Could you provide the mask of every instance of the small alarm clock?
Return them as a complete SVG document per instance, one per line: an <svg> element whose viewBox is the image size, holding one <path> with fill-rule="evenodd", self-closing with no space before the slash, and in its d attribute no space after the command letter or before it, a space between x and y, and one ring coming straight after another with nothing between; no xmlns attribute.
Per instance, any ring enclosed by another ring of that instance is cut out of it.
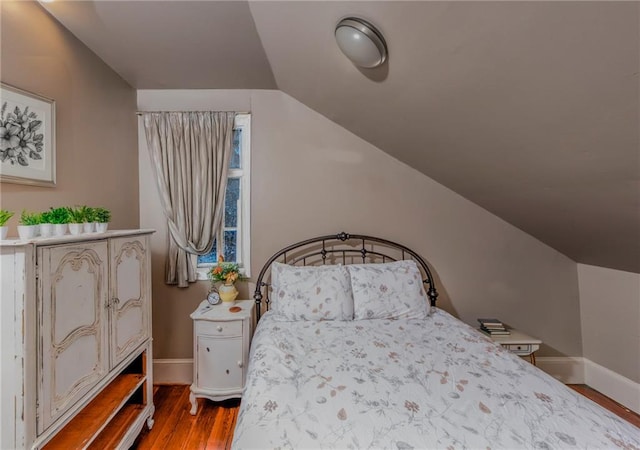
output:
<svg viewBox="0 0 640 450"><path fill-rule="evenodd" d="M214 291L211 291L207 296L207 300L210 305L217 305L221 301L220 297L218 293Z"/></svg>

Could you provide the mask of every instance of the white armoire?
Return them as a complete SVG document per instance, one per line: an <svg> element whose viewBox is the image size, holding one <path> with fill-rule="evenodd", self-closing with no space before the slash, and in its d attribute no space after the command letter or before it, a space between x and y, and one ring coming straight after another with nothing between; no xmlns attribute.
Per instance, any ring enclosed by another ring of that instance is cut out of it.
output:
<svg viewBox="0 0 640 450"><path fill-rule="evenodd" d="M146 422L150 428L153 424L151 322L151 287L149 237L152 230L132 230L38 239L31 241L0 241L0 293L0 347L2 364L0 375L0 449L59 448L129 448Z"/></svg>

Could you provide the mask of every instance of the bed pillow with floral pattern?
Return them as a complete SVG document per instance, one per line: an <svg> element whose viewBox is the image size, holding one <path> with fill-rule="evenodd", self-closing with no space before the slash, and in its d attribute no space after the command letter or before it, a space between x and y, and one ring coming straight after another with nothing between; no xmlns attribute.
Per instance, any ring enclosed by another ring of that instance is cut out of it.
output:
<svg viewBox="0 0 640 450"><path fill-rule="evenodd" d="M426 319L429 310L421 273L413 260L403 260L390 263L376 264L360 264L346 266L350 276L354 302L354 320L373 319Z"/></svg>
<svg viewBox="0 0 640 450"><path fill-rule="evenodd" d="M334 265L312 266L295 266L274 262L271 271L273 289L271 309L276 313L291 321L304 320L316 321L321 320L353 320L353 299L349 275L344 266Z"/></svg>

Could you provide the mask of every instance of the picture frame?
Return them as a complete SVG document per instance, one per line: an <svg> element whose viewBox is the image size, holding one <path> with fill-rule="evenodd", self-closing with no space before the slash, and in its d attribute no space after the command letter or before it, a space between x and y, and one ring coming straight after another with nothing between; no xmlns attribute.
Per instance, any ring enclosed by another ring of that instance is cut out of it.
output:
<svg viewBox="0 0 640 450"><path fill-rule="evenodd" d="M23 184L39 186L52 187L56 185L55 104L54 100L2 83L0 87L0 182Z"/></svg>

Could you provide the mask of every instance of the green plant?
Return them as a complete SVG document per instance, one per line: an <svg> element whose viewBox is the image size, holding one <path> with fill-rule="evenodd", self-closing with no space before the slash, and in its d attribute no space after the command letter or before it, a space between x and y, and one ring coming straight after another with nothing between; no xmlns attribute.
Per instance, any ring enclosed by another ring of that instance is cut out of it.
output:
<svg viewBox="0 0 640 450"><path fill-rule="evenodd" d="M41 223L41 217L40 213L30 213L25 210L23 210L21 214L20 223L22 225L37 225Z"/></svg>
<svg viewBox="0 0 640 450"><path fill-rule="evenodd" d="M94 209L94 217L96 222L102 223L106 223L110 222L111 218L111 213L108 209L101 207L97 207L95 208Z"/></svg>
<svg viewBox="0 0 640 450"><path fill-rule="evenodd" d="M71 207L67 208L71 223L77 223L90 222L91 214L92 216L91 208L85 205L79 206L72 208Z"/></svg>
<svg viewBox="0 0 640 450"><path fill-rule="evenodd" d="M65 224L70 222L69 210L65 207L60 207L56 208L50 208L50 211L47 212L49 223L56 224Z"/></svg>
<svg viewBox="0 0 640 450"><path fill-rule="evenodd" d="M40 224L50 224L52 223L50 219L51 214L50 213L49 211L45 211L41 213L40 214Z"/></svg>
<svg viewBox="0 0 640 450"><path fill-rule="evenodd" d="M85 222L97 222L96 215L96 208L85 206Z"/></svg>
<svg viewBox="0 0 640 450"><path fill-rule="evenodd" d="M14 214L15 213L7 210L1 209L0 210L0 226L4 226L7 222Z"/></svg>

